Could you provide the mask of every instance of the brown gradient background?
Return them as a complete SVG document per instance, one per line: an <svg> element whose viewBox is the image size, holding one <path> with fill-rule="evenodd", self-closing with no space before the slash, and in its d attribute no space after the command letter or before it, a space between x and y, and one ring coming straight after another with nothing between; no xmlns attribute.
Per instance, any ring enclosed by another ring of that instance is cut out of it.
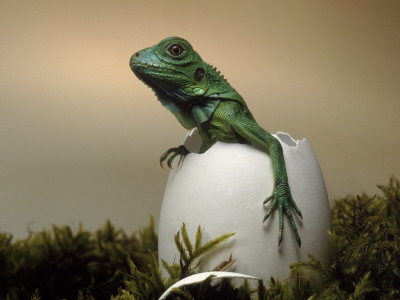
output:
<svg viewBox="0 0 400 300"><path fill-rule="evenodd" d="M259 123L267 130L289 132L296 139L307 137L319 159L331 200L352 193L377 193L376 183L385 184L391 175L400 176L399 148L400 78L400 1L392 1L108 1L17 1L5 0L0 2L0 139L0 229L22 237L27 234L27 228L36 231L53 224L78 226L81 221L86 229L97 229L108 219L129 232L147 224L149 215L158 216L168 172L159 168L158 156L169 147L179 145L186 132L171 114L160 105L153 93L134 77L129 68L128 62L131 55L138 50L154 44L166 37L176 35L188 39L206 62L216 65L245 99Z"/></svg>

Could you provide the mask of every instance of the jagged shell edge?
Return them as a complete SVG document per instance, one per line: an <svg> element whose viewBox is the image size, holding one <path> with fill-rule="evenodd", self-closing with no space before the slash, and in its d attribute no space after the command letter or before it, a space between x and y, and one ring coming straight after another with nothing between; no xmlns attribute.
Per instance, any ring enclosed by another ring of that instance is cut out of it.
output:
<svg viewBox="0 0 400 300"><path fill-rule="evenodd" d="M199 283L205 280L210 276L214 276L213 280L219 278L237 278L246 279L259 280L260 278L244 274L231 272L216 271L214 272L204 272L192 275L181 280L177 282L170 287L163 293L159 299L160 300L166 299L168 295L172 292L173 289L188 285Z"/></svg>

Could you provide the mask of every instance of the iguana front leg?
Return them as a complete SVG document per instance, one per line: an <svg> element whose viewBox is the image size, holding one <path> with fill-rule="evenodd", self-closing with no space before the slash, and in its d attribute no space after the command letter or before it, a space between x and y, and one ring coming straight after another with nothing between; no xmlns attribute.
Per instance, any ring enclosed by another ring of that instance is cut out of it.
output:
<svg viewBox="0 0 400 300"><path fill-rule="evenodd" d="M180 146L172 148L171 148L161 155L160 160L160 164L162 168L164 168L163 163L167 158L168 158L167 162L168 167L171 169L172 169L172 162L179 154L180 158L178 163L178 167L180 164L184 159L186 155L190 153L184 145L180 145ZM172 154L169 158L168 157L171 153Z"/></svg>
<svg viewBox="0 0 400 300"><path fill-rule="evenodd" d="M283 215L286 214L289 220L299 247L301 247L301 240L296 227L291 210L291 206L302 219L302 215L292 197L289 185L283 153L282 147L278 140L262 128L255 122L245 117L239 117L234 122L232 126L239 135L251 142L256 143L266 148L269 152L271 159L273 168L274 180L274 188L272 194L264 200L264 204L272 200L272 202L264 218L263 223L267 220L273 210L278 207L279 211L279 233L278 242L280 246L282 241L283 223Z"/></svg>

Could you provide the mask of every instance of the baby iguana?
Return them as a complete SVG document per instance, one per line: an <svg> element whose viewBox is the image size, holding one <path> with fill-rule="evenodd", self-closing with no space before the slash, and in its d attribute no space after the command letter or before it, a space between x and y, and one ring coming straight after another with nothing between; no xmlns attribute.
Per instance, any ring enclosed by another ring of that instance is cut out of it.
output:
<svg viewBox="0 0 400 300"><path fill-rule="evenodd" d="M182 125L187 129L197 128L202 139L202 143L199 153L204 153L214 144L218 141L229 143L243 143L247 144L256 143L265 148L270 154L272 162L274 177L274 188L272 194L264 200L264 204L272 200L263 221L267 219L273 210L278 206L279 214L279 246L282 240L283 220L283 214L286 214L289 220L299 247L302 245L291 211L291 206L301 218L301 213L291 195L282 148L278 140L258 125L243 99L214 67L204 62L199 55L186 40L178 37L169 37L154 46L142 50L133 54L130 60L130 67L137 77L147 85L153 89L158 99L167 109L171 111ZM179 155L181 160L190 152L182 145L170 149L163 154L160 159L160 164L166 160L170 169L173 159Z"/></svg>

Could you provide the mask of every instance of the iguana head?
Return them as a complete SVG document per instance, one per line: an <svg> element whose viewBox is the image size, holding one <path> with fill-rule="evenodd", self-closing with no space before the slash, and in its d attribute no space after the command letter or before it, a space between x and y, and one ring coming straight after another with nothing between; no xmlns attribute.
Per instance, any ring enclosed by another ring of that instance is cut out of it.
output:
<svg viewBox="0 0 400 300"><path fill-rule="evenodd" d="M178 37L170 37L163 40L156 45L139 51L132 55L130 62L130 67L137 77L153 89L158 97L163 102L168 101L173 101L179 105L198 103L205 100L218 99L222 99L242 101L240 95L235 91L218 71L210 65L204 62L199 55L186 40Z"/></svg>

